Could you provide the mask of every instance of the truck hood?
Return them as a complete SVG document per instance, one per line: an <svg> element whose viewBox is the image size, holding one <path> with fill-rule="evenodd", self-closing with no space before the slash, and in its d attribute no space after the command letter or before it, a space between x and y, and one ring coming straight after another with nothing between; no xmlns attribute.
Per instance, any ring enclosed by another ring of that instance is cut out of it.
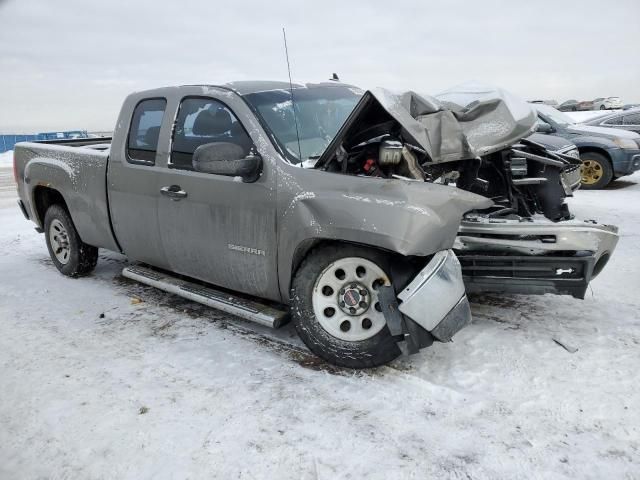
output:
<svg viewBox="0 0 640 480"><path fill-rule="evenodd" d="M468 83L454 87L434 96L422 95L413 91L395 93L381 88L367 91L325 151L315 164L317 169L327 162L340 146L347 131L370 115L372 110L380 107L400 125L404 134L416 146L424 150L433 163L439 163L476 158L503 149L532 134L536 126L536 114L528 103L501 89L474 83Z"/></svg>
<svg viewBox="0 0 640 480"><path fill-rule="evenodd" d="M610 138L610 139L617 138L627 138L635 140L640 140L640 137L637 133L621 129L605 127L590 126L590 125L575 124L567 126L567 130L572 133Z"/></svg>

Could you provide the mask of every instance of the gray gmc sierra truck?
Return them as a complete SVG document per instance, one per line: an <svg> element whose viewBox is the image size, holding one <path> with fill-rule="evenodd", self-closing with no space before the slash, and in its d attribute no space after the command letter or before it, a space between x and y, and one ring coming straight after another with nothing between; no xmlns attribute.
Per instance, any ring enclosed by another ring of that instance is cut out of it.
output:
<svg viewBox="0 0 640 480"><path fill-rule="evenodd" d="M53 264L66 276L81 276L95 269L99 247L124 253L133 263L122 271L126 277L275 328L291 316L302 340L316 354L337 365L359 368L385 364L403 352L413 353L437 340L445 342L471 320L466 291L483 291L569 294L582 299L590 279L602 269L617 243L616 227L574 220L564 200L579 180L579 158L548 150L527 138L535 130L536 116L529 106L501 91L467 87L431 97L409 92L398 96L384 90L364 92L352 86L335 82L302 85L277 82L237 82L219 86L179 86L134 93L125 100L112 137L17 144L14 167L21 211L43 232Z"/></svg>

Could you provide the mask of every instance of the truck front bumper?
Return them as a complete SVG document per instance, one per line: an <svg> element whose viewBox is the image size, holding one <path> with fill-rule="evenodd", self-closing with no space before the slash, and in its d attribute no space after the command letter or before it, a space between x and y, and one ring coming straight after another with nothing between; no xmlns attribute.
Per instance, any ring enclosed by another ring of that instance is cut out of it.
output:
<svg viewBox="0 0 640 480"><path fill-rule="evenodd" d="M602 271L613 253L618 241L617 227L588 221L573 220L554 223L546 219L495 219L477 215L468 215L461 224L455 247L461 263L467 293L492 292L531 294L543 294L547 293L568 294L578 298L584 298L589 282Z"/></svg>
<svg viewBox="0 0 640 480"><path fill-rule="evenodd" d="M453 335L465 326L471 322L471 313L465 290L460 263L452 250L444 250L435 254L431 260L423 269L398 295L400 312L412 320L438 340L444 342L450 341Z"/></svg>

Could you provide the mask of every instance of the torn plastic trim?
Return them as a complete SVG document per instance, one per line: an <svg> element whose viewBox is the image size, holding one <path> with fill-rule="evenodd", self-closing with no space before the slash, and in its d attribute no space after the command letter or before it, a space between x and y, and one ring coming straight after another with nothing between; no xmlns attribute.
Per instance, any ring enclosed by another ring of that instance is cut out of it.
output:
<svg viewBox="0 0 640 480"><path fill-rule="evenodd" d="M471 321L471 313L466 295L460 264L454 252L450 249L438 252L416 277L408 284L398 296L402 303L398 306L401 312L434 336L438 340L445 342L449 341L453 335Z"/></svg>

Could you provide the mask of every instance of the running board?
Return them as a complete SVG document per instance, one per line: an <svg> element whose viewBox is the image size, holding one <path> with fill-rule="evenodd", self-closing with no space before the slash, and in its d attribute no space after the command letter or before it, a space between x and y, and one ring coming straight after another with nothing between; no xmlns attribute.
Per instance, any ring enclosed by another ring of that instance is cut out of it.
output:
<svg viewBox="0 0 640 480"><path fill-rule="evenodd" d="M257 302L238 297L232 294L218 290L143 266L136 265L125 267L122 272L122 276L179 296L184 298L260 324L272 328L278 328L288 321L288 311L280 310Z"/></svg>

